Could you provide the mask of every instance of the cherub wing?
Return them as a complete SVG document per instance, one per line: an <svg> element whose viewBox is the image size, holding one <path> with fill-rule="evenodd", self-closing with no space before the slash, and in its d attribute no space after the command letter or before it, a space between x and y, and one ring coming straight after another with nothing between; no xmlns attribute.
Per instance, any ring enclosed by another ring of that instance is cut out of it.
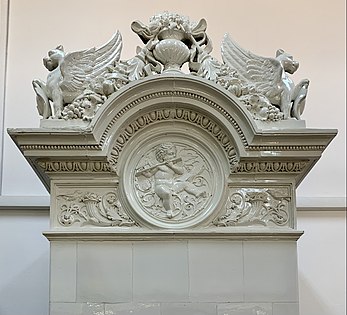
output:
<svg viewBox="0 0 347 315"><path fill-rule="evenodd" d="M234 69L238 72L240 78L248 82L253 83L257 90L264 95L268 97L270 101L278 97L282 91L282 77L283 69L279 61L274 58L269 58L258 56L249 51L243 49L226 34L224 37L221 48L222 58L225 64Z"/></svg>
<svg viewBox="0 0 347 315"><path fill-rule="evenodd" d="M64 60L60 66L61 73L63 79L60 85L63 92L69 93L82 92L91 81L105 72L109 66L113 65L119 61L122 47L122 43L121 34L117 31L110 41L101 47L99 48L93 48L82 51L70 53L65 56Z"/></svg>

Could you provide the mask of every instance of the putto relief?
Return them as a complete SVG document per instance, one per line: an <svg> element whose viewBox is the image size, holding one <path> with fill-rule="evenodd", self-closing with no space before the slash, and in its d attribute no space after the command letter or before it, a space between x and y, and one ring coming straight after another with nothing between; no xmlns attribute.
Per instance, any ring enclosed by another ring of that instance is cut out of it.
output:
<svg viewBox="0 0 347 315"><path fill-rule="evenodd" d="M211 56L212 42L206 32L208 23L203 18L194 23L187 17L175 13L163 12L152 17L147 25L137 20L131 24L131 28L142 40L143 46L137 48L135 56L128 60L121 60L122 38L118 31L109 42L98 48L92 48L76 52L66 53L61 45L49 51L43 62L49 73L45 82L41 80L33 80L39 114L45 119L51 118L56 119L91 121L99 109L112 94L116 93L130 82L140 80L149 76L176 73L201 77L222 87L237 98L255 120L275 122L281 120L295 118L299 120L305 106L309 82L306 78L296 85L290 77L298 68L299 64L292 56L281 49L277 50L275 57L262 57L243 49L227 34L222 41L222 63ZM182 65L187 65L188 70L182 73Z"/></svg>
<svg viewBox="0 0 347 315"><path fill-rule="evenodd" d="M206 158L196 149L189 145L179 143L165 142L157 145L144 154L137 164L134 175L134 189L137 201L145 213L156 220L160 220L168 222L177 222L189 220L195 217L204 209L211 198L215 179L212 173L212 169Z"/></svg>

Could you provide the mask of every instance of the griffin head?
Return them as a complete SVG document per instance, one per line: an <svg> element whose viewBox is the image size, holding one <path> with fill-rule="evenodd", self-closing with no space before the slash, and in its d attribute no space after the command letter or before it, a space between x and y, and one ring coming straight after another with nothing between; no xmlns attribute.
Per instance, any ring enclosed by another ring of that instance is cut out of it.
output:
<svg viewBox="0 0 347 315"><path fill-rule="evenodd" d="M62 45L58 45L55 49L49 51L48 53L48 57L44 58L43 61L44 66L50 71L56 69L64 58L65 57L65 53Z"/></svg>
<svg viewBox="0 0 347 315"><path fill-rule="evenodd" d="M286 72L290 74L292 74L297 70L299 66L299 62L295 61L293 58L293 56L287 53L282 49L278 49L276 53L276 59L281 63L284 70Z"/></svg>

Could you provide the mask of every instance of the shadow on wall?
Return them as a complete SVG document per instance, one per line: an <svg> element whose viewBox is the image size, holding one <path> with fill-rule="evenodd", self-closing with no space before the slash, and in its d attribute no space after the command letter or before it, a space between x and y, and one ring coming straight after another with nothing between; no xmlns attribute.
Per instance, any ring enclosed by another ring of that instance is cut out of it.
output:
<svg viewBox="0 0 347 315"><path fill-rule="evenodd" d="M300 314L307 315L330 315L337 314L330 310L329 308L324 302L324 298L315 292L314 287L310 283L303 273L299 272L299 279L300 309Z"/></svg>
<svg viewBox="0 0 347 315"><path fill-rule="evenodd" d="M28 265L26 269L16 275L8 284L1 288L0 293L0 315L47 315L49 308L49 285L48 281L49 267L49 251L46 253L40 256L30 265Z"/></svg>

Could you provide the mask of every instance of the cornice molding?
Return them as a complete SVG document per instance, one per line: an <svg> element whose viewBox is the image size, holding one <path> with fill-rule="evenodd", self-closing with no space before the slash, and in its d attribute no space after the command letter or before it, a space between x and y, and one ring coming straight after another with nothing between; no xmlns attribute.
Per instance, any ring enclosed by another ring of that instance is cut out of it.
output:
<svg viewBox="0 0 347 315"><path fill-rule="evenodd" d="M42 233L49 241L60 241L64 240L75 241L157 241L163 240L164 241L189 240L202 240L200 239L217 240L252 241L275 240L286 240L297 241L304 232L290 229L255 229L241 228L229 229L227 228L222 231L209 229L207 230L176 230L150 231L147 230L126 232L122 231L116 232L104 229L101 231L74 231L64 232L66 231L53 230Z"/></svg>

